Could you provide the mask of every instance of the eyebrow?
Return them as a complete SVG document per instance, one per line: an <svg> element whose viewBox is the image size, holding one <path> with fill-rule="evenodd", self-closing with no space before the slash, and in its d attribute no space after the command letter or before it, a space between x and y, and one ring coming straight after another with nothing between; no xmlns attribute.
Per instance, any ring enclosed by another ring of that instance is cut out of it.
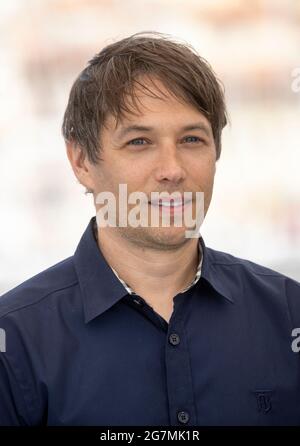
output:
<svg viewBox="0 0 300 446"><path fill-rule="evenodd" d="M120 138L122 138L130 133L134 132L135 131L140 131L149 132L154 130L154 127L150 127L138 125L132 125L130 126L121 128L120 131L117 132L116 136ZM195 123L188 125L184 126L180 129L181 131L202 130L208 137L211 136L211 132L209 130L208 126L202 123Z"/></svg>

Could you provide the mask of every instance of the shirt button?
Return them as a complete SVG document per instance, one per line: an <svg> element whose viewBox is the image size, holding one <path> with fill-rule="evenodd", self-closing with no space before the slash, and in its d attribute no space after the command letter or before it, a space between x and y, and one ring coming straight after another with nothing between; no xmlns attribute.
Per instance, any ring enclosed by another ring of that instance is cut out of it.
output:
<svg viewBox="0 0 300 446"><path fill-rule="evenodd" d="M189 413L185 411L180 411L182 412L178 412L177 417L179 422L183 424L189 423L188 422L190 418Z"/></svg>
<svg viewBox="0 0 300 446"><path fill-rule="evenodd" d="M174 345L178 345L180 342L180 338L178 334L174 333L169 336L169 340L170 344Z"/></svg>

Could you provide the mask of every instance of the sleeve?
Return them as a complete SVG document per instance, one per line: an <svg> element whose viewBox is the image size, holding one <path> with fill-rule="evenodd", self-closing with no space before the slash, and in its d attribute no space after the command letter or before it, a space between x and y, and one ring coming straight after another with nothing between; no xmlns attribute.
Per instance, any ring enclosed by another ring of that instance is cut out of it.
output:
<svg viewBox="0 0 300 446"><path fill-rule="evenodd" d="M13 371L6 357L6 353L2 351L0 353L0 426L24 426L28 425L28 417L26 413L26 405L18 382L17 381Z"/></svg>
<svg viewBox="0 0 300 446"><path fill-rule="evenodd" d="M30 321L25 318L23 314L19 316L18 312L13 311L0 317L0 426L38 426L43 424L47 410L45 401L39 392L36 371L33 363L34 351L32 345L31 333L28 329Z"/></svg>
<svg viewBox="0 0 300 446"><path fill-rule="evenodd" d="M298 328L300 328L300 283L291 278L287 278L286 281L286 293L290 314L291 320L293 325L293 329Z"/></svg>

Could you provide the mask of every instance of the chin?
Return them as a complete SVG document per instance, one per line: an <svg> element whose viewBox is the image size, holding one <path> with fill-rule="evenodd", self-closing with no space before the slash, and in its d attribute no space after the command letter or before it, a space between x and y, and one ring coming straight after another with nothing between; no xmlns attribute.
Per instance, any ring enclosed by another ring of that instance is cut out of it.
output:
<svg viewBox="0 0 300 446"><path fill-rule="evenodd" d="M152 230L148 231L147 235L147 239L152 240L154 244L164 245L164 246L168 247L172 246L176 246L184 244L189 240L185 235L186 227L171 227L165 228L161 227L159 228L152 228Z"/></svg>

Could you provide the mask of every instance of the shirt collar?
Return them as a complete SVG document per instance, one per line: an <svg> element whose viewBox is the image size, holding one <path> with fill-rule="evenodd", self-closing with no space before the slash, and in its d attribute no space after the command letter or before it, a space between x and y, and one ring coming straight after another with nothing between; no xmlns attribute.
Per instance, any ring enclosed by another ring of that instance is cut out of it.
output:
<svg viewBox="0 0 300 446"><path fill-rule="evenodd" d="M200 260L197 269L196 273L194 278L188 286L183 289L183 290L179 292L182 293L186 291L196 284L199 280L201 275L202 257L201 250L202 250L200 242L199 243L199 256ZM121 278L115 269L111 267L116 276L125 288L128 293L132 295L137 295L136 294L132 288Z"/></svg>
<svg viewBox="0 0 300 446"><path fill-rule="evenodd" d="M97 242L94 236L93 227L95 223L95 215L91 219L79 242L73 258L75 268L78 278L80 288L83 298L84 314L85 324L104 312L116 303L129 292L124 285L119 279L107 262L98 246ZM199 281L200 277L208 281L213 288L221 295L233 303L229 288L225 286L226 281L222 282L214 268L214 259L212 255L212 250L206 248L202 236L199 239L199 247L201 247L202 255L195 278L188 288L194 285Z"/></svg>
<svg viewBox="0 0 300 446"><path fill-rule="evenodd" d="M188 290L197 283L200 278L201 274L202 258L202 248L199 240L198 248L199 259L199 261L196 273L193 279L188 286L181 290L180 293L186 292ZM115 274L118 279L122 284L126 290L128 294L132 295L136 295L136 294L132 288L121 278L116 270L112 267L111 268ZM96 240L98 240L97 227L96 219L94 219L93 222L93 230Z"/></svg>

